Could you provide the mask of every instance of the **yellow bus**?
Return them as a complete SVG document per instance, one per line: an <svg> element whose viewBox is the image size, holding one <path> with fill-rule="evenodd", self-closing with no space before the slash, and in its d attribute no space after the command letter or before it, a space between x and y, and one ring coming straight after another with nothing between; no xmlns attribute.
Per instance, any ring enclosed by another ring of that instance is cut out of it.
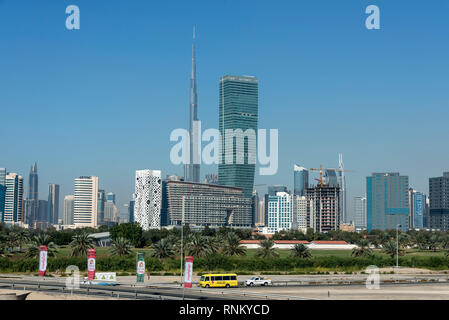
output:
<svg viewBox="0 0 449 320"><path fill-rule="evenodd" d="M215 287L227 287L225 288L234 287L238 287L238 285L237 274L206 274L201 276L200 282L200 286L204 288Z"/></svg>

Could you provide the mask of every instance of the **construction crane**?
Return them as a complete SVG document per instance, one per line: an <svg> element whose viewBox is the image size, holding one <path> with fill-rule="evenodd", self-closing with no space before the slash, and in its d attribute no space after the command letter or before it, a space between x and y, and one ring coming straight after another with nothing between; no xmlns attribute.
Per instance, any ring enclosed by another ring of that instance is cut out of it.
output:
<svg viewBox="0 0 449 320"><path fill-rule="evenodd" d="M354 172L351 170L347 170L332 168L323 168L321 164L319 169L315 168L311 168L308 170L313 171L319 171L320 175L320 178L315 180L319 181L321 187L322 186L324 185L323 178L323 172L326 171L344 172Z"/></svg>

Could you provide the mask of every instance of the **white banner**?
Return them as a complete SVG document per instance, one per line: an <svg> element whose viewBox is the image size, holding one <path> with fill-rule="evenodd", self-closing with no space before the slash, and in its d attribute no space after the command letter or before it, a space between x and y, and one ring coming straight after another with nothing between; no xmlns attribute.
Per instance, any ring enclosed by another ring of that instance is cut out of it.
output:
<svg viewBox="0 0 449 320"><path fill-rule="evenodd" d="M47 267L47 260L48 252L45 250L41 250L40 253L40 258L39 271L41 272L45 272Z"/></svg>
<svg viewBox="0 0 449 320"><path fill-rule="evenodd" d="M96 273L95 276L95 280L100 281L114 281L114 283L117 279L116 274L115 272L111 272L107 273Z"/></svg>

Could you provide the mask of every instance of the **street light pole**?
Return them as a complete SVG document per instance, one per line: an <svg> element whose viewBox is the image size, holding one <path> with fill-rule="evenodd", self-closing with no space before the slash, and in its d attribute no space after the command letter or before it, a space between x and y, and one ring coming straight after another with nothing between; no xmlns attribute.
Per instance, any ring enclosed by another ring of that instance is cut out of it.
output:
<svg viewBox="0 0 449 320"><path fill-rule="evenodd" d="M397 247L396 254L396 282L398 282L398 278L399 258L399 236L398 238L399 232L399 227L402 225L398 224L397 223L396 230L397 231L396 236Z"/></svg>
<svg viewBox="0 0 449 320"><path fill-rule="evenodd" d="M185 196L183 196L182 199L182 208L181 227L181 256L180 260L181 265L180 267L181 271L180 276L180 285L183 286L183 301L184 299L184 294L183 275L183 234L184 220L185 202Z"/></svg>

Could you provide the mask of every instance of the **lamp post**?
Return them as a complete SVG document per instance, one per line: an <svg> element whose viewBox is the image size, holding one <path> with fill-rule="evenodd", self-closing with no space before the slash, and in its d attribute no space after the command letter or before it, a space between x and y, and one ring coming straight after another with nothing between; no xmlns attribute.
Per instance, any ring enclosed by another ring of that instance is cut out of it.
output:
<svg viewBox="0 0 449 320"><path fill-rule="evenodd" d="M396 251L396 282L398 282L398 277L399 259L399 227L401 227L401 225L399 224L397 224L396 229L396 240L397 244Z"/></svg>
<svg viewBox="0 0 449 320"><path fill-rule="evenodd" d="M184 221L185 203L185 196L183 196L182 199L182 208L181 227L181 256L180 260L181 266L180 280L180 284L183 288L183 301L184 299L184 293L183 274L183 235Z"/></svg>

